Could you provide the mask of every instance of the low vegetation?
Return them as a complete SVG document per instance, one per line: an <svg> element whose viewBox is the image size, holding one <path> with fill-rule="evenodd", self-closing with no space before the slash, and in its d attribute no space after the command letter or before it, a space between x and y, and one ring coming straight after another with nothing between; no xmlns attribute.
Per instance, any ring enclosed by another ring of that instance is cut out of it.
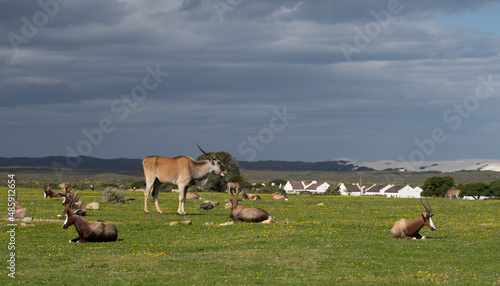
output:
<svg viewBox="0 0 500 286"><path fill-rule="evenodd" d="M143 214L143 192L125 191L126 198L136 198L129 204L102 204L100 210L88 210L85 218L90 222L101 220L113 223L118 230L118 241L103 243L68 243L77 233L74 227L62 228L63 220L57 216L64 210L59 199L44 199L41 188L18 188L18 199L28 210L28 215L40 219L61 220L57 222L35 222L16 226L16 279L10 278L6 266L9 236L7 222L0 222L0 241L4 244L3 265L0 269L0 285L18 284L49 285L74 285L76 281L85 285L132 285L161 284L184 285L329 285L333 284L364 285L500 285L498 257L500 250L499 222L500 212L500 201L471 201L430 198L436 230L422 229L420 234L434 238L418 241L391 238L390 231L394 223L401 218L414 219L425 211L418 199L403 199L371 197L319 196L289 196L289 201L274 201L271 194L261 194L262 200L240 202L241 206L265 209L273 218L272 224L237 223L225 226L218 225L228 221L230 210L223 208L224 200L229 198L230 194L211 192L203 193L203 200L220 201L220 205L208 211L199 208L200 200L187 200L186 205L187 217L177 217L178 195L174 193L161 193L159 198L166 215L159 215L153 211L150 217ZM102 191L78 190L85 201L98 201L102 196ZM0 187L0 208L6 210L7 190ZM189 225L168 226L171 221L192 221Z"/></svg>
<svg viewBox="0 0 500 286"><path fill-rule="evenodd" d="M118 204L125 203L126 201L124 193L124 191L116 188L107 187L103 192L102 203L109 204Z"/></svg>

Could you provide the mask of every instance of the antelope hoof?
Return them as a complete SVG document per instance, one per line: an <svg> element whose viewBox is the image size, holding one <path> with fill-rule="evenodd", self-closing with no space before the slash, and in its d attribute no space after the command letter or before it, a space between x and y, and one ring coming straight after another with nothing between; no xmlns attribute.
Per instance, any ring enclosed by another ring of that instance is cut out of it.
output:
<svg viewBox="0 0 500 286"><path fill-rule="evenodd" d="M146 215L150 215L150 213L149 212L145 212Z"/></svg>
<svg viewBox="0 0 500 286"><path fill-rule="evenodd" d="M178 214L178 216L183 217L181 216L186 216L188 214Z"/></svg>

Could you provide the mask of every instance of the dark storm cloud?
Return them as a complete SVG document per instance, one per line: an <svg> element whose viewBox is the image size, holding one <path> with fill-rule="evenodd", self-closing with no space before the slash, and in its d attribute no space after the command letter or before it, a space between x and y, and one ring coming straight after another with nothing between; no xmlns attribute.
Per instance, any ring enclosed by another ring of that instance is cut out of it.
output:
<svg viewBox="0 0 500 286"><path fill-rule="evenodd" d="M186 142L202 142L243 159L249 156L239 146L249 147L249 137L258 138L276 116L275 110L286 110L295 117L268 141L255 159L325 160L351 156L355 159L397 159L398 155L411 152L416 138L424 138L436 127L449 127L443 119L443 112L473 94L480 75L497 74L499 36L486 36L468 28L449 28L434 22L434 16L478 9L496 1L250 1L206 0L195 1L66 1L37 33L13 49L9 32L23 37L24 17L33 23L33 15L45 9L36 2L3 1L0 13L0 127L24 142L19 148L4 141L3 155L66 155L67 146L74 149L85 137L82 131L97 129L102 119L110 119L115 128L90 155L99 157L140 157L151 153L162 154L168 145L168 155L186 153ZM141 100L131 98L134 88L142 86L149 67L170 73ZM492 113L473 112L456 136L466 136L469 126L485 121L484 130L495 130ZM370 23L379 27L362 46L356 46L356 38ZM342 42L358 49L348 61L341 47ZM397 13L393 13L381 24L374 15L387 15L389 5L395 5ZM481 101L477 110L487 110L499 97L494 94L487 103ZM452 147L450 152L440 151L433 156L445 158L454 157ZM53 140L61 133L69 135L63 140ZM486 156L474 151L469 156ZM41 3L58 3L54 0L46 0ZM377 145L377 152L368 151ZM34 133L37 141L29 140ZM126 146L138 146L134 151Z"/></svg>

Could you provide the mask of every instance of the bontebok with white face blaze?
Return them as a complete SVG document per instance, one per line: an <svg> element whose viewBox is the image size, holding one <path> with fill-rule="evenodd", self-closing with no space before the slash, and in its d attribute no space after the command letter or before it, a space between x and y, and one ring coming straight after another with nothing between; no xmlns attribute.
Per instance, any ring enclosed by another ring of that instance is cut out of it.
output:
<svg viewBox="0 0 500 286"><path fill-rule="evenodd" d="M391 230L391 235L395 238L403 238L422 239L426 237L419 234L420 229L426 226L432 231L434 231L435 227L433 223L432 218L434 214L432 214L430 204L426 198L427 206L423 203L421 197L420 200L426 211L426 212L422 214L413 221L405 220L407 219L402 219L396 222Z"/></svg>
<svg viewBox="0 0 500 286"><path fill-rule="evenodd" d="M188 188L193 185L199 187L203 187L208 179L209 174L213 172L218 175L224 176L227 172L224 164L214 156L206 152L197 144L198 148L210 158L207 160L201 160L197 161L190 157L186 156L178 156L173 158L156 156L150 156L145 158L142 162L145 176L146 186L144 193L145 197L144 206L144 212L149 215L148 207L147 206L149 194L152 193L157 211L161 214L164 212L159 208L158 198L161 183L169 183L177 185L179 190L179 206L177 212L180 216L186 215L184 208L184 204Z"/></svg>
<svg viewBox="0 0 500 286"><path fill-rule="evenodd" d="M64 214L66 214L66 219L63 225L63 229L67 229L69 226L74 225L76 229L79 236L75 238L70 240L70 242L108 242L117 240L117 230L115 226L109 222L99 221L91 223L86 220L82 216L75 213L75 210L72 209L74 204L78 199L76 196L64 209Z"/></svg>

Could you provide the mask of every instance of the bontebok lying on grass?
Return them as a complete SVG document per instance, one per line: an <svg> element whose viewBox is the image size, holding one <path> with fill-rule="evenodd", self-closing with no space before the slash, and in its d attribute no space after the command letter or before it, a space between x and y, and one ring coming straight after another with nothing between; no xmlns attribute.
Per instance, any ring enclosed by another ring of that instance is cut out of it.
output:
<svg viewBox="0 0 500 286"><path fill-rule="evenodd" d="M50 187L49 187L45 185L44 188L44 198L50 197L51 198L61 198L65 196L66 195L60 192L56 193L51 190Z"/></svg>
<svg viewBox="0 0 500 286"><path fill-rule="evenodd" d="M75 238L70 240L70 242L102 242L117 241L117 229L113 224L99 220L98 222L91 223L84 219L81 215L75 214L75 212L72 208L78 197L76 197L65 207L64 214L66 214L66 219L63 225L63 229L66 229L70 226L74 224L79 236Z"/></svg>
<svg viewBox="0 0 500 286"><path fill-rule="evenodd" d="M419 231L422 227L427 226L432 231L436 230L432 220L432 216L430 204L426 198L427 206L423 203L421 197L420 200L426 211L426 212L413 221L405 220L407 219L402 219L396 222L391 230L391 235L396 238L404 238L421 239L425 239L425 236L420 236Z"/></svg>
<svg viewBox="0 0 500 286"><path fill-rule="evenodd" d="M233 221L238 222L254 222L271 223L272 218L267 212L262 209L258 208L246 208L238 205L238 201L242 201L243 200L238 198L239 193L238 191L235 197L231 190L231 203L232 203L230 216Z"/></svg>
<svg viewBox="0 0 500 286"><path fill-rule="evenodd" d="M22 219L26 217L27 217L27 210L26 208L22 208L20 203L19 203L17 199L17 194L12 202L10 198L9 197L9 202L7 203L8 209L7 207L8 211L7 213L4 217L4 220L18 219Z"/></svg>

